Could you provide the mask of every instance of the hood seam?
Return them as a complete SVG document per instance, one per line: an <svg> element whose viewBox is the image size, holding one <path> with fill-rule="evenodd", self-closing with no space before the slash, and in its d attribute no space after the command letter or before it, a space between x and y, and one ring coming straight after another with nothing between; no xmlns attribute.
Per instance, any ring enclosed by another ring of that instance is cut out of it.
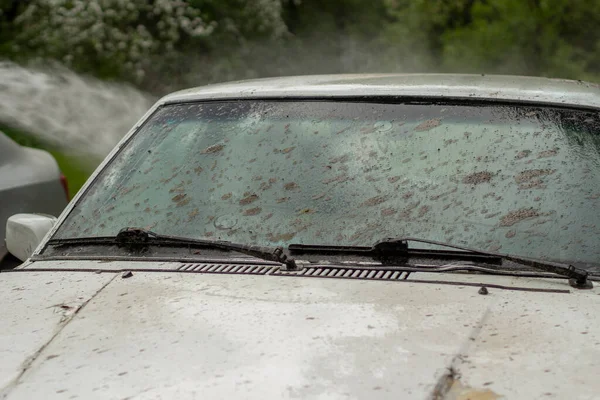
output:
<svg viewBox="0 0 600 400"><path fill-rule="evenodd" d="M452 359L446 371L437 381L432 392L428 398L430 400L445 400L454 382L460 379L460 372L458 368L458 365L479 336L483 328L491 313L491 305L489 305L476 325L472 330L466 340L459 349L457 353Z"/></svg>
<svg viewBox="0 0 600 400"><path fill-rule="evenodd" d="M7 399L12 391L18 383L44 351L62 331L77 315L82 309L110 284L112 283L117 276L116 272L115 275L104 284L85 301L69 316L58 323L58 328L49 340L30 356L26 360L23 364L21 370L17 376L1 388L0 389L0 399Z"/></svg>

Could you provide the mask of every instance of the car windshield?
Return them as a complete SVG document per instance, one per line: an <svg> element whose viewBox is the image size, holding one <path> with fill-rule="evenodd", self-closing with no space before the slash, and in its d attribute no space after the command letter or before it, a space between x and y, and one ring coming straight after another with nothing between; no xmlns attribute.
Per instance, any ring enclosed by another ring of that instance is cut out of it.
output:
<svg viewBox="0 0 600 400"><path fill-rule="evenodd" d="M600 126L597 113L583 110L524 105L457 103L453 104L291 100L287 101L244 100L176 104L160 107L97 177L56 232L53 238L73 238L115 235L123 226L135 226L170 235L234 241L240 243L284 246L292 243L342 245L369 245L385 237L412 236L528 257L595 264L600 261Z"/></svg>

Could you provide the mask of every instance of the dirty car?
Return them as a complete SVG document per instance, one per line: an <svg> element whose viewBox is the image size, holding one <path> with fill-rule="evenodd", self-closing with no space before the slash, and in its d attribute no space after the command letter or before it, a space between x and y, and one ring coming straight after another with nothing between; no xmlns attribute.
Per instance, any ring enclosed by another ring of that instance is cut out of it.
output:
<svg viewBox="0 0 600 400"><path fill-rule="evenodd" d="M514 399L549 398L592 399L600 393L597 373L600 369L600 289L600 87L588 83L525 77L454 75L343 75L279 78L215 85L178 92L161 99L113 150L22 265L0 276L4 320L0 391L5 398L333 398ZM16 215L6 231L24 242L41 216Z"/></svg>

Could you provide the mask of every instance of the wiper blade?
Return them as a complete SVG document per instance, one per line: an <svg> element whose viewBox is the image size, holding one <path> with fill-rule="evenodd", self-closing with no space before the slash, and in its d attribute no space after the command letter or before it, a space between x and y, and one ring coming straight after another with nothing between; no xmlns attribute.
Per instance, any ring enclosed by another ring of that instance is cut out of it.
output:
<svg viewBox="0 0 600 400"><path fill-rule="evenodd" d="M288 257L282 247L271 247L242 244L226 241L190 238L158 234L142 228L126 227L119 231L117 236L80 238L52 239L47 243L54 246L75 245L100 244L115 245L126 248L131 251L144 251L153 245L160 246L187 246L195 248L210 248L237 252L268 261L271 261L283 264L287 270L297 270L298 266L293 258Z"/></svg>
<svg viewBox="0 0 600 400"><path fill-rule="evenodd" d="M476 261L494 264L501 264L504 260L527 266L540 271L548 272L567 277L571 286L580 289L589 289L594 286L588 277L588 272L572 265L522 257L475 249L437 241L425 239L407 237L405 238L390 238L379 241L370 247L360 246L328 246L293 244L288 247L290 254L298 253L303 254L309 253L328 254L340 254L369 256L385 264L407 262L409 258L458 259ZM408 242L424 243L448 248L461 251L450 251L409 248Z"/></svg>

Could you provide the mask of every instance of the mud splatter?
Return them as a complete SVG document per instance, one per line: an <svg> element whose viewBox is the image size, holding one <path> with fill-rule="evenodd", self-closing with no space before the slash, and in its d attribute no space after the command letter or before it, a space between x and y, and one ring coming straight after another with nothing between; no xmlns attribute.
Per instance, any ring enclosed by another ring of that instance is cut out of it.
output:
<svg viewBox="0 0 600 400"><path fill-rule="evenodd" d="M477 172L466 176L462 179L462 183L466 184L475 185L483 183L487 183L491 181L493 175L491 172L487 171L483 171L481 172Z"/></svg>
<svg viewBox="0 0 600 400"><path fill-rule="evenodd" d="M286 190L294 190L299 188L299 186L296 182L285 183L284 188Z"/></svg>
<svg viewBox="0 0 600 400"><path fill-rule="evenodd" d="M194 208L193 210L188 213L189 220L190 220L194 218L199 214L199 210L198 208Z"/></svg>
<svg viewBox="0 0 600 400"><path fill-rule="evenodd" d="M188 195L182 193L175 196L171 199L172 201L178 203L176 202L180 202Z"/></svg>
<svg viewBox="0 0 600 400"><path fill-rule="evenodd" d="M426 121L425 121L417 126L415 127L415 131L420 132L427 131L432 129L441 125L441 120L439 119L431 119Z"/></svg>
<svg viewBox="0 0 600 400"><path fill-rule="evenodd" d="M375 206L381 204L387 200L387 197L383 196L377 196L372 198L371 198L362 203L361 206Z"/></svg>
<svg viewBox="0 0 600 400"><path fill-rule="evenodd" d="M533 169L529 170L523 171L515 176L514 178L517 183L524 183L532 180L532 179L553 174L557 170L545 169Z"/></svg>
<svg viewBox="0 0 600 400"><path fill-rule="evenodd" d="M256 207L254 208L248 209L243 212L244 215L247 216L252 216L260 214L262 210L260 207Z"/></svg>
<svg viewBox="0 0 600 400"><path fill-rule="evenodd" d="M381 210L381 215L384 216L389 216L393 215L397 213L397 210L396 210L392 208L386 208Z"/></svg>
<svg viewBox="0 0 600 400"><path fill-rule="evenodd" d="M516 156L515 155L515 159L522 159L528 157L531 153L531 151L529 150L525 150L518 152Z"/></svg>
<svg viewBox="0 0 600 400"><path fill-rule="evenodd" d="M322 183L327 184L329 184L335 182L341 183L346 181L349 179L348 175L344 174L336 176L335 177L322 180Z"/></svg>
<svg viewBox="0 0 600 400"><path fill-rule="evenodd" d="M551 149L553 150L548 150L538 153L537 158L542 158L553 157L557 155L558 151L558 149Z"/></svg>
<svg viewBox="0 0 600 400"><path fill-rule="evenodd" d="M250 204L259 199L259 196L255 194L250 194L248 195L239 201L239 204L242 205L246 205Z"/></svg>
<svg viewBox="0 0 600 400"><path fill-rule="evenodd" d="M290 198L288 197L282 197L284 198L279 198L275 201L278 203L283 203L289 201Z"/></svg>
<svg viewBox="0 0 600 400"><path fill-rule="evenodd" d="M388 180L389 183L394 183L401 179L401 176L392 176L394 177L389 177Z"/></svg>
<svg viewBox="0 0 600 400"><path fill-rule="evenodd" d="M210 154L219 152L223 150L225 146L222 144L216 144L211 146L210 146L201 151L201 154Z"/></svg>
<svg viewBox="0 0 600 400"><path fill-rule="evenodd" d="M297 233L286 233L275 235L271 233L270 232L267 236L268 239L273 242L285 241L289 241L295 237Z"/></svg>
<svg viewBox="0 0 600 400"><path fill-rule="evenodd" d="M418 213L418 217L422 217L429 212L430 208L430 207L425 205L425 206L420 207Z"/></svg>
<svg viewBox="0 0 600 400"><path fill-rule="evenodd" d="M544 185L542 180L538 179L535 179L530 182L519 184L519 189L545 189L547 185Z"/></svg>
<svg viewBox="0 0 600 400"><path fill-rule="evenodd" d="M306 208L298 211L298 214L312 214L316 212L314 209Z"/></svg>
<svg viewBox="0 0 600 400"><path fill-rule="evenodd" d="M523 209L512 211L500 218L500 226L511 226L524 220L540 217L540 212L532 208L528 209Z"/></svg>
<svg viewBox="0 0 600 400"><path fill-rule="evenodd" d="M262 221L266 221L272 217L273 215L274 214L270 213L268 214L263 217L262 216Z"/></svg>
<svg viewBox="0 0 600 400"><path fill-rule="evenodd" d="M512 230L509 230L505 235L506 238L512 238L516 236L516 231Z"/></svg>
<svg viewBox="0 0 600 400"><path fill-rule="evenodd" d="M225 194L220 198L223 200L227 200L231 198L232 197L232 193L230 192Z"/></svg>
<svg viewBox="0 0 600 400"><path fill-rule="evenodd" d="M344 163L349 161L350 160L350 156L347 154L345 154L345 155L333 158L332 158L328 161L332 164L339 163Z"/></svg>

